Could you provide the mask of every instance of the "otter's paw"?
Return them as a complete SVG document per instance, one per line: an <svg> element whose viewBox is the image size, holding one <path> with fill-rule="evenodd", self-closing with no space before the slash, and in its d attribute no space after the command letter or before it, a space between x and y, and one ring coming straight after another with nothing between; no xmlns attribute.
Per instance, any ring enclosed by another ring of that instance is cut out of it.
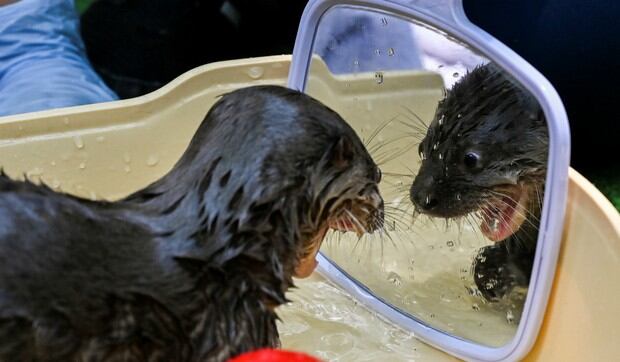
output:
<svg viewBox="0 0 620 362"><path fill-rule="evenodd" d="M479 254L474 258L473 269L474 280L477 287L486 300L491 301L497 301L509 293L515 286L519 284L518 278L510 264L510 260L507 249L501 245L492 245L480 249Z"/></svg>

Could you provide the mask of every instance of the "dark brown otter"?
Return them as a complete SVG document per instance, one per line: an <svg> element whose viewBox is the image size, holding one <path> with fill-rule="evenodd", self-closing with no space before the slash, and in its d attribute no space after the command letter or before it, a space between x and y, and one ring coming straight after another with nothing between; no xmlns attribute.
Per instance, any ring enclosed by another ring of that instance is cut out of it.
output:
<svg viewBox="0 0 620 362"><path fill-rule="evenodd" d="M483 296L489 300L497 300L505 295L516 286L528 286L535 251L548 154L548 131L544 114L536 99L505 72L490 63L474 69L456 83L439 104L435 115L419 148L422 164L410 190L410 197L417 211L434 217L459 218L472 214L481 221L480 230L489 239L497 243L481 249L473 264L474 279Z"/></svg>
<svg viewBox="0 0 620 362"><path fill-rule="evenodd" d="M261 86L242 89L224 96L211 108L179 162L162 179L118 202L94 202L54 192L48 188L0 176L0 361L222 361L245 351L279 344L274 307L286 302L285 293L293 284L292 276L307 276L316 264L314 257L328 227L363 233L379 228L383 218L383 203L377 188L381 174L354 131L333 111L302 93L276 86Z"/></svg>

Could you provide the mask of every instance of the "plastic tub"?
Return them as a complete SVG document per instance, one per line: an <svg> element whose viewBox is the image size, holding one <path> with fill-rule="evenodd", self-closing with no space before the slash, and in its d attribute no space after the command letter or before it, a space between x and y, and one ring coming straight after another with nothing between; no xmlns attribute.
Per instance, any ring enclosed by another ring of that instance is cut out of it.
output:
<svg viewBox="0 0 620 362"><path fill-rule="evenodd" d="M0 118L0 164L9 175L16 177L24 175L33 180L41 180L55 189L89 198L116 199L147 185L167 172L181 155L206 112L219 95L237 88L257 83L286 84L290 56L275 56L208 64L186 73L158 91L135 99L46 111ZM620 356L620 309L617 302L620 298L620 216L608 201L585 179L574 171L570 172L570 194L562 247L554 286L543 326L529 360L613 360ZM366 319L365 323L347 327L342 324L315 324L301 339L283 337L284 346L303 350L327 358L336 358L337 352L326 353L320 349L326 344L337 344L338 340L325 341L324 336L341 334L346 329L354 349L370 358L374 349L379 359L382 341L373 340L372 336L379 328L402 337L389 355L390 360L451 360L449 356L410 337L365 310L357 310L356 318ZM419 72L414 74L402 74L402 79L382 85L393 88L395 98L408 90L427 95L419 106L430 111L434 108L440 85L432 73ZM321 312L313 308L313 297L299 293L294 304L284 308L283 315L293 315L305 307L305 313ZM345 92L347 88L334 83L329 88L333 93L324 95L336 100L351 95ZM343 320L356 304L342 293L333 300L341 299ZM321 281L320 275L298 283L301 288ZM341 355L341 360L359 360L360 353ZM339 313L338 307L334 304L331 312ZM328 307L331 299L321 301Z"/></svg>

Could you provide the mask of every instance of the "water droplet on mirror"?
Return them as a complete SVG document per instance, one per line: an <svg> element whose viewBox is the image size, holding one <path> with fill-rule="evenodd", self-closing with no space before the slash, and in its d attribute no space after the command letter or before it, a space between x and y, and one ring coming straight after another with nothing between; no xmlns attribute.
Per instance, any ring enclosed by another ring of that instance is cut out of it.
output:
<svg viewBox="0 0 620 362"><path fill-rule="evenodd" d="M395 51L394 48L388 48L388 52L387 50L388 56L393 56L395 55Z"/></svg>
<svg viewBox="0 0 620 362"><path fill-rule="evenodd" d="M455 246L455 245L454 241L450 240L449 239L446 243L447 246L451 248Z"/></svg>
<svg viewBox="0 0 620 362"><path fill-rule="evenodd" d="M376 72L375 75L375 80L377 84L383 84L384 80L384 76L382 72Z"/></svg>
<svg viewBox="0 0 620 362"><path fill-rule="evenodd" d="M402 279L399 274L398 274L394 272L390 272L387 277L388 281L389 281L396 286L400 286L402 283Z"/></svg>
<svg viewBox="0 0 620 362"><path fill-rule="evenodd" d="M453 75L454 78L458 78L459 77L459 73L458 72L454 72Z"/></svg>
<svg viewBox="0 0 620 362"><path fill-rule="evenodd" d="M457 117L459 120L462 116L462 114L458 113L457 116Z"/></svg>
<svg viewBox="0 0 620 362"><path fill-rule="evenodd" d="M157 155L152 155L147 158L146 164L151 167L157 165L159 161L159 159Z"/></svg>
<svg viewBox="0 0 620 362"><path fill-rule="evenodd" d="M85 148L84 147L84 143L80 135L73 137L73 142L76 148L81 149Z"/></svg>
<svg viewBox="0 0 620 362"><path fill-rule="evenodd" d="M247 73L251 79L258 79L262 77L264 73L264 69L263 68L258 66L255 66L248 69Z"/></svg>
<svg viewBox="0 0 620 362"><path fill-rule="evenodd" d="M506 315L506 319L509 325L514 323L514 315L512 311L513 310L508 310Z"/></svg>

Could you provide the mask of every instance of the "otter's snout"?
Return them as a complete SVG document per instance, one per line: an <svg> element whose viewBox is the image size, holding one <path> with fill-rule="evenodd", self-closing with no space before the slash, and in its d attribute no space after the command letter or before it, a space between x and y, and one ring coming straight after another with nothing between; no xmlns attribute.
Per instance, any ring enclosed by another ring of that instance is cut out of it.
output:
<svg viewBox="0 0 620 362"><path fill-rule="evenodd" d="M440 204L439 199L434 187L436 181L432 175L426 176L419 175L415 179L410 189L410 199L419 211L431 214Z"/></svg>

